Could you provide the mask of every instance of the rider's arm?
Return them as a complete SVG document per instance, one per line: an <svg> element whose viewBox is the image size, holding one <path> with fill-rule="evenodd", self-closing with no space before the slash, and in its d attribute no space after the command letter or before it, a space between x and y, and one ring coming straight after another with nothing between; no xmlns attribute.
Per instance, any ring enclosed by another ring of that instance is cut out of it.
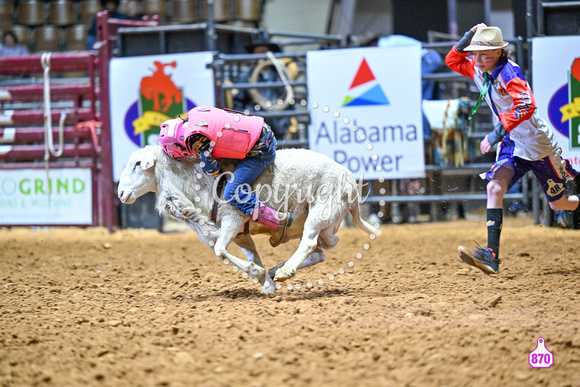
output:
<svg viewBox="0 0 580 387"><path fill-rule="evenodd" d="M211 143L209 139L205 136L199 134L195 134L188 138L191 150L195 153L202 163L201 167L204 172L209 175L214 176L218 174L220 170L217 160L213 158L212 153Z"/></svg>
<svg viewBox="0 0 580 387"><path fill-rule="evenodd" d="M202 163L203 163L202 168L205 173L209 175L214 176L218 174L220 170L220 167L216 159L213 158L209 140L202 144L199 148L200 152L199 153L199 157Z"/></svg>

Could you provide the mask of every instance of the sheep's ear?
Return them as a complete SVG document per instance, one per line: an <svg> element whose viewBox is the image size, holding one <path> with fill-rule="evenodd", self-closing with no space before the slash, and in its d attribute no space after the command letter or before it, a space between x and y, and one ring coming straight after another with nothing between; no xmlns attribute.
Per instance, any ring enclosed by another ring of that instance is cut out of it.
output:
<svg viewBox="0 0 580 387"><path fill-rule="evenodd" d="M142 159L141 162L141 166L143 170L147 170L155 166L155 160L153 156L152 155L148 155Z"/></svg>

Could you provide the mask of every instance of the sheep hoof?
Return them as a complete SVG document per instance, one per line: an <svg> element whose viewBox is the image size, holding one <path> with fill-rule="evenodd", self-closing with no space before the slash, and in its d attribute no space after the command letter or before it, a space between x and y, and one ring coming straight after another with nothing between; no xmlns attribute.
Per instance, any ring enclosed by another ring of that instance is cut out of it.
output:
<svg viewBox="0 0 580 387"><path fill-rule="evenodd" d="M277 270L276 273L274 280L276 282L283 282L295 276L296 272L295 270L284 266Z"/></svg>
<svg viewBox="0 0 580 387"><path fill-rule="evenodd" d="M262 283L266 282L265 281L266 270L263 268L253 263L250 266L248 274L253 278L259 279L258 280Z"/></svg>
<svg viewBox="0 0 580 387"><path fill-rule="evenodd" d="M284 262L281 263L275 266L268 270L268 275L272 278L274 278L276 274L276 271L286 263Z"/></svg>
<svg viewBox="0 0 580 387"><path fill-rule="evenodd" d="M268 296L273 297L276 295L276 288L273 284L265 283L261 291L261 294L264 294Z"/></svg>

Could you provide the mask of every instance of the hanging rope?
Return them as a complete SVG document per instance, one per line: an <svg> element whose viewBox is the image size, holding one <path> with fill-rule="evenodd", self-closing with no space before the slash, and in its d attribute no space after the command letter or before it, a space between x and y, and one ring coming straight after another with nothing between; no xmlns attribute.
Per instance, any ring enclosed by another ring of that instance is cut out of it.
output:
<svg viewBox="0 0 580 387"><path fill-rule="evenodd" d="M51 100L50 89L50 61L51 53L43 53L41 57L41 61L44 72L44 117L45 139L45 160L51 153L54 157L58 157L62 156L64 149L64 121L66 118L66 112L62 110L59 125L59 150L57 151L54 146L52 127Z"/></svg>
<svg viewBox="0 0 580 387"><path fill-rule="evenodd" d="M44 124L45 146L45 153L44 157L46 176L46 183L48 198L48 202L50 207L50 198L51 190L49 174L49 163L51 154L55 157L59 157L63 154L64 148L64 123L66 119L66 114L65 110L62 110L59 122L59 147L58 152L54 146L52 127L51 96L50 95L50 62L51 52L41 54L41 62L44 72L43 97L44 95Z"/></svg>
<svg viewBox="0 0 580 387"><path fill-rule="evenodd" d="M256 89L250 89L250 94L255 102L262 108L268 111L278 111L285 110L294 101L294 88L290 85L289 80L294 78L294 74L286 65L286 64L274 56L272 52L268 51L267 53L268 59L260 61L253 71L248 81L252 83L257 83L259 78L260 72L265 68L273 65L276 69L281 80L284 85L285 91L282 95L278 101L271 101L267 99ZM282 102L278 103L280 99Z"/></svg>

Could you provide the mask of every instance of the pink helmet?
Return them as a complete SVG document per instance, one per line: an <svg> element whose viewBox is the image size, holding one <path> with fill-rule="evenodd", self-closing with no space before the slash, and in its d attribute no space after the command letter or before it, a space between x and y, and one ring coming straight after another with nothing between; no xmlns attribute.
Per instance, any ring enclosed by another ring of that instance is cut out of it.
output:
<svg viewBox="0 0 580 387"><path fill-rule="evenodd" d="M185 144L186 136L185 132L187 127L187 119L183 119L179 117L174 119L170 119L161 124L160 136L158 140L159 144L168 155L174 158L179 158L193 156L192 152L188 151Z"/></svg>

